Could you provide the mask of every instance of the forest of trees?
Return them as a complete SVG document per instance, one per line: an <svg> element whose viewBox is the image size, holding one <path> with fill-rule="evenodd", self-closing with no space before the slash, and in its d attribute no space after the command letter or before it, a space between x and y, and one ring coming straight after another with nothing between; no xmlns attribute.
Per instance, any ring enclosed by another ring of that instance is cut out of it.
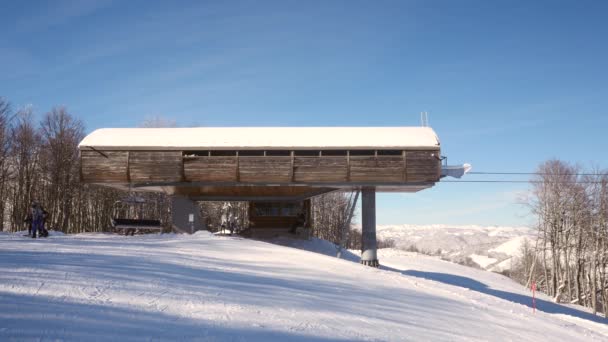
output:
<svg viewBox="0 0 608 342"><path fill-rule="evenodd" d="M550 160L541 164L531 182L532 190L528 203L537 219L538 236L535 245L526 243L522 247L522 257L518 266L512 271L514 278L529 286L534 281L540 290L554 297L555 302L564 302L583 305L592 309L594 313L601 312L608 317L608 173L597 169L589 170L558 160Z"/></svg>
<svg viewBox="0 0 608 342"><path fill-rule="evenodd" d="M107 225L113 204L118 195L117 191L83 184L79 180L77 145L84 135L84 127L82 122L68 113L64 107L56 107L44 115L40 121L35 121L31 106L14 111L6 100L0 98L0 176L0 211L3 229L13 231L25 229L24 219L28 212L31 203L35 201L41 203L51 213L47 226L69 233L75 233L87 230L98 230Z"/></svg>

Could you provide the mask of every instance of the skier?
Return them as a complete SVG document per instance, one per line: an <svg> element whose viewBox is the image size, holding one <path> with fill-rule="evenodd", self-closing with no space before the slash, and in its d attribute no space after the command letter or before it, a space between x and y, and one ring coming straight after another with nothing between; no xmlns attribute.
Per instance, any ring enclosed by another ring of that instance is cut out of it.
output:
<svg viewBox="0 0 608 342"><path fill-rule="evenodd" d="M38 207L38 203L34 202L33 201L31 209L30 207L31 226L32 228L30 236L34 239L36 238L36 232L38 231L38 227L42 224L42 212Z"/></svg>
<svg viewBox="0 0 608 342"><path fill-rule="evenodd" d="M31 208L32 222L32 238L35 239L36 237L36 232L38 232L40 237L48 237L48 231L44 227L45 220L48 215L47 211L43 209L41 205L37 203L33 203Z"/></svg>
<svg viewBox="0 0 608 342"><path fill-rule="evenodd" d="M23 221L23 222L27 224L28 228L28 234L23 236L30 236L31 238L32 232L32 226L33 222L32 217L32 209L30 209L28 212L28 213ZM32 203L32 207L31 208L34 208L34 203Z"/></svg>
<svg viewBox="0 0 608 342"><path fill-rule="evenodd" d="M42 212L42 223L40 229L39 236L42 237L48 237L49 233L46 227L47 220L49 216L49 214L40 204L40 208Z"/></svg>

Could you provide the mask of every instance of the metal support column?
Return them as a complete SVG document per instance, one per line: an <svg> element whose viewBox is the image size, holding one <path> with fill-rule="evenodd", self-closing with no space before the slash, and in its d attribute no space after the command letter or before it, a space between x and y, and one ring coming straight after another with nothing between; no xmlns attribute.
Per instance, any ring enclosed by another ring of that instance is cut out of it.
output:
<svg viewBox="0 0 608 342"><path fill-rule="evenodd" d="M362 264L374 267L379 267L379 262L377 256L376 222L376 210L375 197L376 193L375 188L362 188L362 247L361 264Z"/></svg>
<svg viewBox="0 0 608 342"><path fill-rule="evenodd" d="M186 197L176 196L171 196L171 205L172 227L175 231L182 233L189 233L191 234L203 228L200 210L196 202Z"/></svg>

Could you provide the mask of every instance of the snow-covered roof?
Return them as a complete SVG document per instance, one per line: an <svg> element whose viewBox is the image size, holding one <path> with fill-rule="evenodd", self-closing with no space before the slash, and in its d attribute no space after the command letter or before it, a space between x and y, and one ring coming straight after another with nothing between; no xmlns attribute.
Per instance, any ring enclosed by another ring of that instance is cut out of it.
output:
<svg viewBox="0 0 608 342"><path fill-rule="evenodd" d="M86 136L78 146L82 149L90 146L97 149L118 150L124 149L135 150L193 150L218 149L222 150L239 149L243 150L262 149L376 149L437 148L440 143L436 134L431 127L199 127L195 128L118 128L98 129Z"/></svg>

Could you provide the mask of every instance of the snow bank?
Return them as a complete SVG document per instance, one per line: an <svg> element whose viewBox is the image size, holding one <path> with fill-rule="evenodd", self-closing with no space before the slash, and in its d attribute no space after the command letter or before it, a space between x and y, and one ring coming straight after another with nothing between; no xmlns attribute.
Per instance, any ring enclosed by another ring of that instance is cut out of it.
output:
<svg viewBox="0 0 608 342"><path fill-rule="evenodd" d="M285 237L281 237L270 240L272 243L295 248L320 254L332 257L336 257L339 250L336 245L328 241L316 238L312 238L308 240L293 239ZM360 258L354 251L342 250L341 258L355 262L359 262Z"/></svg>
<svg viewBox="0 0 608 342"><path fill-rule="evenodd" d="M527 236L521 236L513 238L502 244L494 248L488 250L488 252L502 253L510 256L517 257L521 257L521 248L527 240L531 247L535 246L534 245L534 241L531 236L525 235Z"/></svg>
<svg viewBox="0 0 608 342"><path fill-rule="evenodd" d="M0 340L124 341L175 340L237 341L336 341L371 340L396 341L549 340L553 341L604 340L608 338L605 320L578 309L551 303L549 298L540 296L536 315L529 308L530 298L525 289L503 276L393 249L379 251L383 269L364 267L357 263L299 249L235 237L217 237L202 231L192 235L156 235L128 237L104 234L81 234L73 236L52 236L47 239L32 239L15 235L0 234ZM330 246L320 241L311 241L299 246L325 250Z"/></svg>
<svg viewBox="0 0 608 342"><path fill-rule="evenodd" d="M491 265L496 263L498 260L494 258L490 258L486 256L475 254L471 254L470 257L473 261L481 267L486 268Z"/></svg>

